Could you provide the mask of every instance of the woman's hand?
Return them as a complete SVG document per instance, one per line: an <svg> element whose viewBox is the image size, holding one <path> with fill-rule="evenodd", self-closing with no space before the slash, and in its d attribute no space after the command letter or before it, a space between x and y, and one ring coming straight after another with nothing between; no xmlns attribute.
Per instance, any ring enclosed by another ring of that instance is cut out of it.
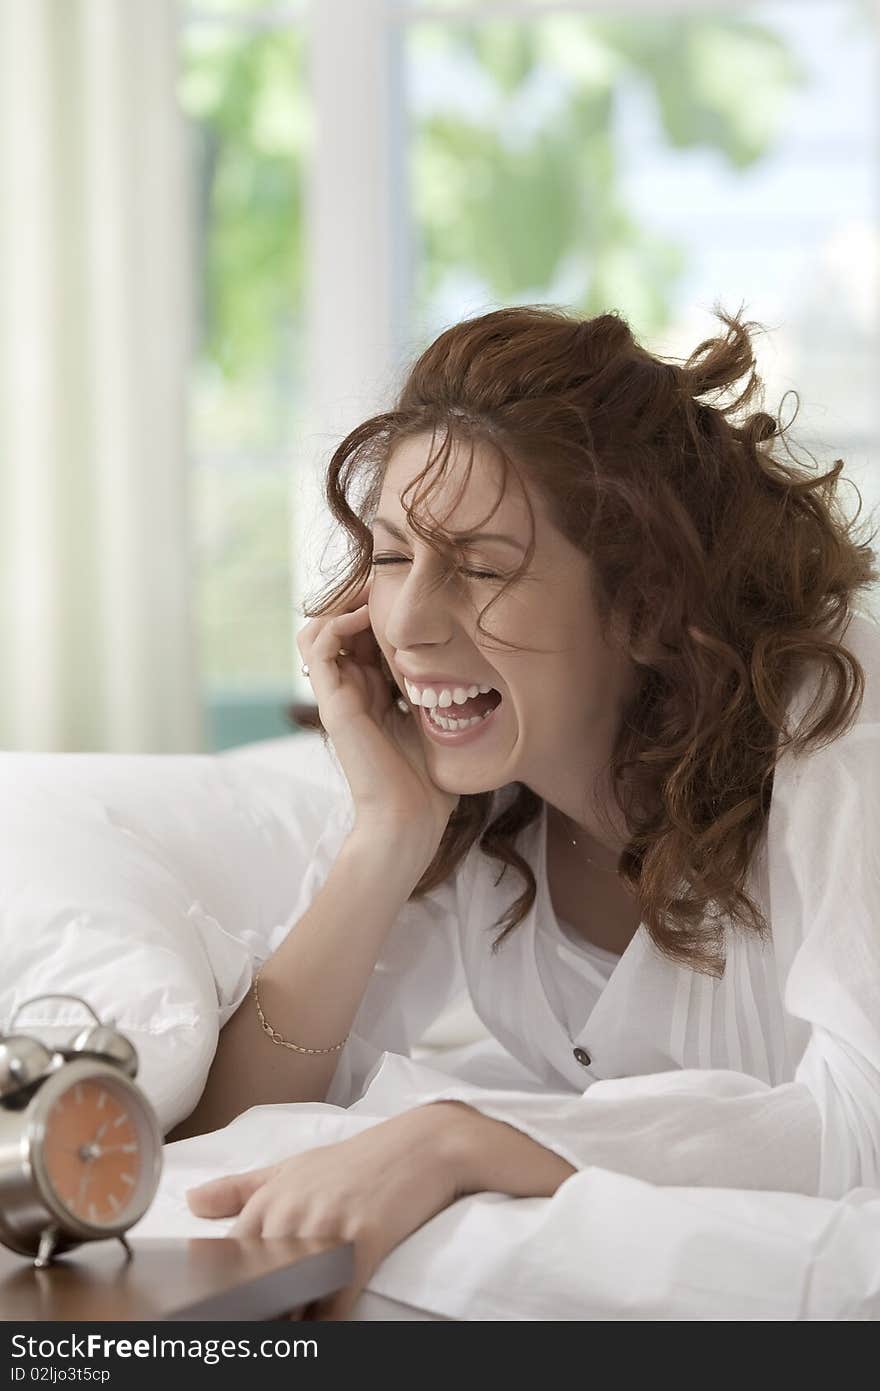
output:
<svg viewBox="0 0 880 1391"><path fill-rule="evenodd" d="M309 1306L304 1317L325 1320L345 1320L373 1273L394 1247L457 1198L459 1184L456 1164L459 1108L452 1112L437 1104L395 1116L341 1142L316 1147L279 1163L218 1178L186 1191L190 1208L196 1216L218 1218L239 1214L228 1235L234 1237L325 1237L354 1243L354 1277L351 1286Z"/></svg>
<svg viewBox="0 0 880 1391"><path fill-rule="evenodd" d="M370 579L351 598L347 609L321 615L309 621L296 637L317 700L321 722L331 741L352 793L356 821L377 834L398 834L419 840L427 865L432 860L461 795L440 789L428 774L418 714L402 712L395 703L400 694L370 625L369 604ZM338 657L340 646L350 655Z"/></svg>

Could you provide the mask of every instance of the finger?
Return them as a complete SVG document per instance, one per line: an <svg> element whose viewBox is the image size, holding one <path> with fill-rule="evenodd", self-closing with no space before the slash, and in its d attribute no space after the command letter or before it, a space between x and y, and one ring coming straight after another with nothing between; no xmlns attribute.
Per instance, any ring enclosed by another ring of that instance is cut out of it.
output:
<svg viewBox="0 0 880 1391"><path fill-rule="evenodd" d="M191 1210L196 1215L214 1218L237 1214L254 1192L259 1189L277 1169L277 1165L272 1165L238 1174L226 1175L186 1190L186 1197Z"/></svg>
<svg viewBox="0 0 880 1391"><path fill-rule="evenodd" d="M337 659L340 647L354 645L357 639L365 632L370 632L370 617L368 602L351 611L334 616L328 620L314 641L309 659L310 667L316 659L329 663L333 662Z"/></svg>
<svg viewBox="0 0 880 1391"><path fill-rule="evenodd" d="M295 636L301 655L309 664L319 642L335 632L340 642L343 633L347 634L351 631L353 638L363 625L363 615L369 616L369 603L371 578L355 593L350 595L345 608L335 611L331 610L315 617ZM357 619L352 630L351 625L353 619Z"/></svg>
<svg viewBox="0 0 880 1391"><path fill-rule="evenodd" d="M229 1230L228 1235L235 1238L258 1238L264 1235L263 1229L266 1204L260 1192L251 1198L240 1213L237 1220Z"/></svg>

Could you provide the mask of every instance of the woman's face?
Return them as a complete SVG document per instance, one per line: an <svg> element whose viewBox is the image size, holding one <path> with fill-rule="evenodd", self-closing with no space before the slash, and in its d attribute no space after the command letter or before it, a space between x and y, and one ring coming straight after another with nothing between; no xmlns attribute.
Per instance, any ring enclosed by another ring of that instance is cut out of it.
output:
<svg viewBox="0 0 880 1391"><path fill-rule="evenodd" d="M373 575L369 598L370 625L401 691L406 692L404 676L434 688L491 685L501 694L501 702L488 721L448 740L433 738L420 707L412 707L424 741L427 767L437 786L462 794L493 790L518 780L582 824L591 824L585 794L595 772L609 759L621 711L636 676L633 664L603 642L591 597L590 561L549 522L541 496L524 480L535 518L535 551L529 567L483 619L490 634L529 650L506 650L477 632L477 614L503 587L498 580L466 573L438 584L446 562L409 529L399 495L427 461L432 436L422 435L401 442L390 457L373 527ZM497 539L472 539L464 553L463 566L505 578L520 564L531 533L528 509L515 480L487 521L500 489L500 464L492 450L475 443L471 477L455 508L471 447L454 444L444 480L425 502L423 516L451 533L490 532L509 536L513 544ZM392 534L384 522L401 529L405 541ZM384 557L397 557L391 564L378 563Z"/></svg>

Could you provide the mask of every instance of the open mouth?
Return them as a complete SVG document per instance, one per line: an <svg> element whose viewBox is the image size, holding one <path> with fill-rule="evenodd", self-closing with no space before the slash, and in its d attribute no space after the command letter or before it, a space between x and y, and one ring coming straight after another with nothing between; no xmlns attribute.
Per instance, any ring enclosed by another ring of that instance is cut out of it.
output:
<svg viewBox="0 0 880 1391"><path fill-rule="evenodd" d="M419 707L423 726L432 738L444 743L468 740L480 736L492 722L502 702L502 695L494 688L488 692L474 697L463 704L442 708L435 706L430 709Z"/></svg>

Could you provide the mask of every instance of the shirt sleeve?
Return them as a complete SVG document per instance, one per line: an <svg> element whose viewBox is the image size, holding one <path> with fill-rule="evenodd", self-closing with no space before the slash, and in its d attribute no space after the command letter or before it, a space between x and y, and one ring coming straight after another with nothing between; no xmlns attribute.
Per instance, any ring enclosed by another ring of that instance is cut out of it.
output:
<svg viewBox="0 0 880 1391"><path fill-rule="evenodd" d="M458 927L458 879L455 873L418 900L407 900L390 930L370 976L324 1102L346 1108L359 1099L386 1051L407 1056L433 1021L467 986L460 954ZM307 865L289 922L295 924L306 912L322 888L354 823L354 811L348 787L335 797Z"/></svg>
<svg viewBox="0 0 880 1391"><path fill-rule="evenodd" d="M419 1101L459 1100L496 1119L507 1122L568 1161L576 1170L595 1165L659 1185L760 1189L836 1198L859 1186L880 1187L880 723L864 723L823 748L791 760L785 753L777 765L768 831L772 929L778 961L790 962L781 982L784 1011L807 1026L801 1033L805 1043L791 1081L775 1086L735 1069L689 1069L596 1081L581 1095L488 1090L467 1084L424 1093Z"/></svg>

